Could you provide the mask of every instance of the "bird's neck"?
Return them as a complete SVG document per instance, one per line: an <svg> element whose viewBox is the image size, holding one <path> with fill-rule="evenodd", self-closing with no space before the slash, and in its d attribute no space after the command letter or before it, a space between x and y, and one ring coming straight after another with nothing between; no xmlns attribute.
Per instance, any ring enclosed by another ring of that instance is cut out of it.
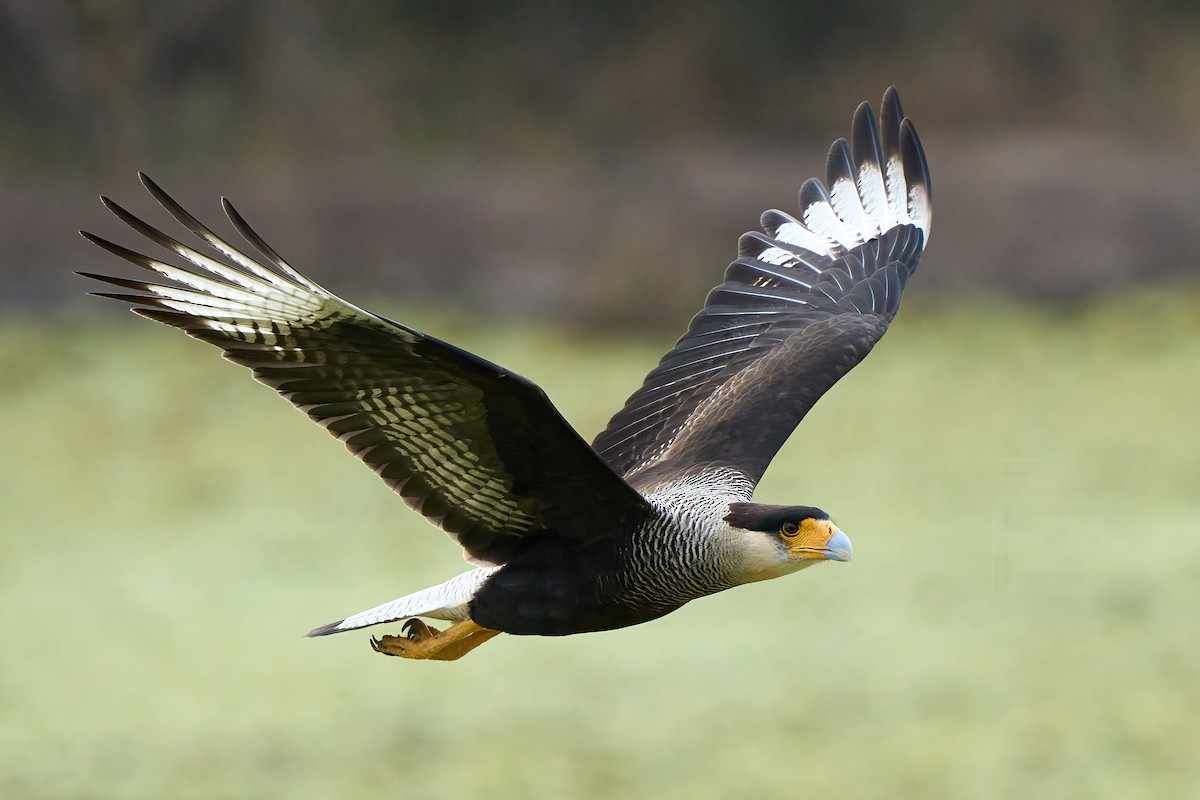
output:
<svg viewBox="0 0 1200 800"><path fill-rule="evenodd" d="M638 576L652 583L660 595L678 603L717 592L745 582L743 562L743 532L733 529L725 520L731 503L748 501L751 487L738 472L735 480L723 475L706 474L663 485L647 497L656 513L631 541L631 557L639 563Z"/></svg>

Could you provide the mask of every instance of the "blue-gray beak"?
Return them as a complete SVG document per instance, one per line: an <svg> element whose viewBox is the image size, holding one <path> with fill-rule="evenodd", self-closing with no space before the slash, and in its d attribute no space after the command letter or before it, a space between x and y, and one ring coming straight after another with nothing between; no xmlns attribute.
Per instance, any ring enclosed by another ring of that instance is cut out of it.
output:
<svg viewBox="0 0 1200 800"><path fill-rule="evenodd" d="M849 539L839 528L830 539L822 551L826 560L832 560L836 561L847 562L851 560L853 548Z"/></svg>

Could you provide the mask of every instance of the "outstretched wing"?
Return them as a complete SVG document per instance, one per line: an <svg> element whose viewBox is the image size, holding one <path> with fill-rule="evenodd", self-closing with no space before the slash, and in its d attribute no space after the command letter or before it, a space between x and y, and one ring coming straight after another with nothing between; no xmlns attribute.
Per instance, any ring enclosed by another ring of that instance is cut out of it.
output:
<svg viewBox="0 0 1200 800"><path fill-rule="evenodd" d="M646 511L645 500L609 468L561 416L540 388L523 378L453 346L350 305L288 266L246 223L226 200L223 207L237 230L260 252L270 269L221 240L143 175L142 183L175 219L225 257L222 262L189 248L102 197L104 205L137 232L191 263L189 269L170 265L84 232L84 237L111 252L181 285L171 286L93 274L85 275L136 292L100 294L135 304L135 312L223 348L227 359L252 369L255 378L274 389L341 440L411 506L453 537L476 563L501 564L543 533L589 538L635 523Z"/></svg>
<svg viewBox="0 0 1200 800"><path fill-rule="evenodd" d="M926 160L913 124L904 116L894 87L884 94L879 125L868 103L861 104L854 117L851 140L835 141L827 158L827 188L812 178L799 190L800 220L773 209L761 217L765 234L749 232L740 239L739 254L682 337L592 444L615 470L643 489L655 481L717 466L733 467L756 483L779 448L819 397L863 358L884 333L897 310L906 281L916 267L929 231L931 188Z"/></svg>

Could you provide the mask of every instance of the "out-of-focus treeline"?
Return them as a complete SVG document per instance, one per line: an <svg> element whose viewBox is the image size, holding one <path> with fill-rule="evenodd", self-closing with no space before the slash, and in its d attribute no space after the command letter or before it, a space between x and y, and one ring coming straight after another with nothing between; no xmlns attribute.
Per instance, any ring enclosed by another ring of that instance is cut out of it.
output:
<svg viewBox="0 0 1200 800"><path fill-rule="evenodd" d="M94 202L100 192L167 225L132 175L143 168L202 219L218 220L217 195L226 194L278 250L336 291L590 321L677 325L702 299L764 208L792 209L802 179L822 171L828 141L846 133L855 104L896 83L924 139L936 187L933 241L922 271L923 293L995 290L1032 298L1073 300L1156 280L1196 276L1200 228L1200 5L1180 0L959 3L948 0L709 2L506 2L295 3L230 0L1 0L0 5L0 237L3 305L59 304L84 289L68 270L112 270L113 260L73 235L80 226L128 244L137 241Z"/></svg>

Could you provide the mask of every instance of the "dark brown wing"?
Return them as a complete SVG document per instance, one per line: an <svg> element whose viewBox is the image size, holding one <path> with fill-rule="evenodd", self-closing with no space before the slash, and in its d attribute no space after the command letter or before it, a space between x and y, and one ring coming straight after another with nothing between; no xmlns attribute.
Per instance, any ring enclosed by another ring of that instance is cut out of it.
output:
<svg viewBox="0 0 1200 800"><path fill-rule="evenodd" d="M927 164L913 125L904 118L896 91L890 88L883 98L881 126L865 102L855 114L851 142L835 141L827 160L828 191L818 180L808 180L800 191L801 220L775 210L763 214L764 234L748 233L740 240L739 255L689 328L592 444L613 468L640 486L654 477L668 477L715 465L734 466L756 483L783 442L819 397L868 353L895 315L906 281L916 267L929 229L931 192Z"/></svg>
<svg viewBox="0 0 1200 800"><path fill-rule="evenodd" d="M136 292L104 295L132 303L138 313L223 348L228 359L244 366L341 440L411 506L453 537L476 563L500 564L544 533L591 539L636 523L647 513L644 499L609 468L561 416L540 388L523 378L453 346L345 303L286 264L226 202L224 208L237 229L273 267L265 267L218 238L143 175L143 184L175 218L237 266L212 259L176 241L104 198L105 205L137 232L189 261L191 268L174 267L84 232L85 237L111 252L182 285L169 286L98 275L87 276Z"/></svg>

